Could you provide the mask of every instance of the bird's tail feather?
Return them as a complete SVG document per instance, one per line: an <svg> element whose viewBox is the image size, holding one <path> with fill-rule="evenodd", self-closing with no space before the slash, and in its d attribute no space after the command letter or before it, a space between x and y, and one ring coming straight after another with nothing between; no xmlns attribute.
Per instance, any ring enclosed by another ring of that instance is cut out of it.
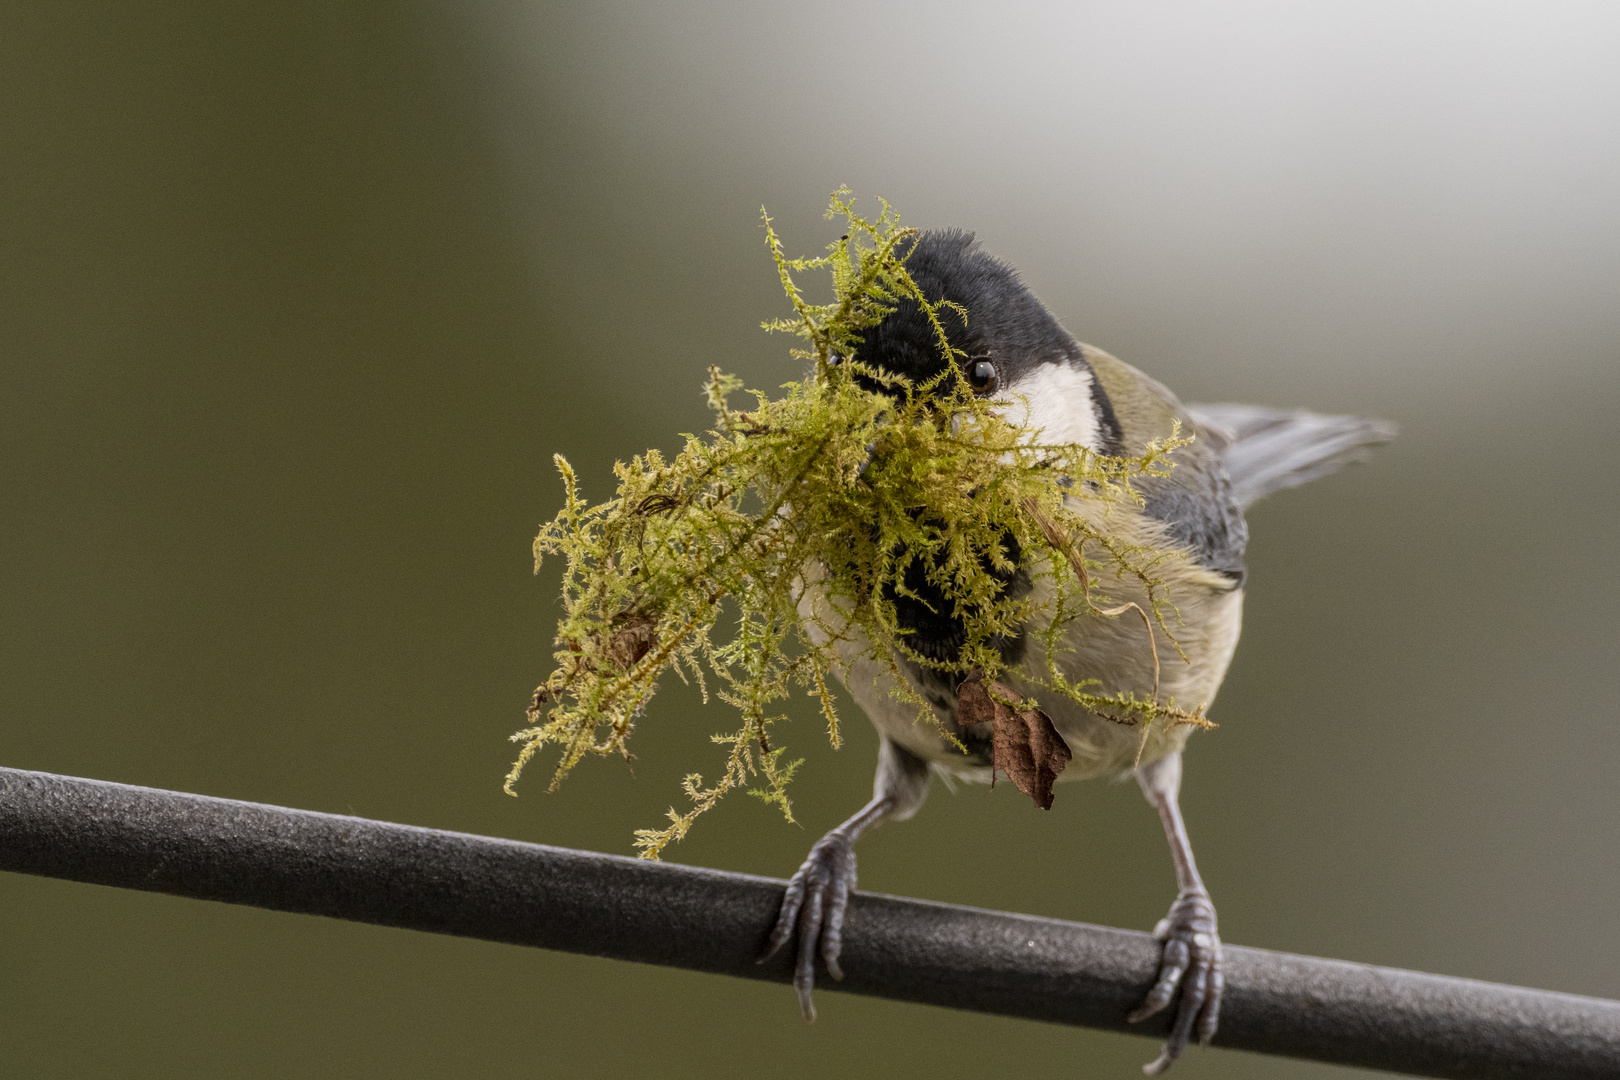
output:
<svg viewBox="0 0 1620 1080"><path fill-rule="evenodd" d="M1379 419L1230 404L1189 405L1188 412L1220 449L1236 501L1245 508L1264 496L1327 475L1345 465L1365 459L1371 447L1392 441L1396 432L1395 424Z"/></svg>

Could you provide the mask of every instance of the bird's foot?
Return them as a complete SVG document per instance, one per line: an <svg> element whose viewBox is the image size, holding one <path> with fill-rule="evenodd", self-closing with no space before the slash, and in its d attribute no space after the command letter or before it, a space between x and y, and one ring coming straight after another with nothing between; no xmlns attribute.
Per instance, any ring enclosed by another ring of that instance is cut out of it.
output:
<svg viewBox="0 0 1620 1080"><path fill-rule="evenodd" d="M1167 1008L1180 990L1180 1002L1161 1056L1143 1068L1148 1075L1156 1075L1169 1068L1189 1042L1195 1028L1200 1044L1208 1044L1216 1031L1224 982L1221 945L1217 931L1216 912L1208 895L1201 889L1183 891L1154 931L1154 936L1165 943L1158 978L1140 1007L1128 1016L1128 1022L1137 1023Z"/></svg>
<svg viewBox="0 0 1620 1080"><path fill-rule="evenodd" d="M775 954L797 929L797 960L793 982L805 1018L812 1022L816 1016L812 996L815 974L815 957L819 951L829 974L840 980L844 977L838 962L841 949L841 932L849 894L856 881L856 861L851 838L836 829L817 842L788 885L777 921L760 962Z"/></svg>

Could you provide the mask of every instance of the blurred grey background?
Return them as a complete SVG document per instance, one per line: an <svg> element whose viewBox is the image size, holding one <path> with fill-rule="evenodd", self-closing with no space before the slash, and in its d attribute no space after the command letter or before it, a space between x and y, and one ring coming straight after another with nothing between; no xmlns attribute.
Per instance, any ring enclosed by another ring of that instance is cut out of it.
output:
<svg viewBox="0 0 1620 1080"><path fill-rule="evenodd" d="M1264 503L1253 512L1247 630L1209 733L1191 745L1184 807L1230 942L1620 997L1613 897L1620 886L1620 648L1620 434L1620 8L1603 3L459 4L423 3L11 3L0 17L0 764L619 852L677 796L680 775L715 762L702 737L732 722L672 689L642 725L637 766L589 760L557 795L499 793L528 693L547 669L556 577L530 577L529 539L560 502L550 453L568 453L594 496L608 493L611 462L705 424L697 383L712 362L770 389L799 371L757 322L783 311L756 217L765 203L794 250L813 254L834 234L818 214L838 183L893 200L909 223L975 228L1082 338L1147 369L1190 400L1233 399L1389 416L1403 437L1372 464ZM824 994L814 1028L777 987L8 875L0 879L0 1070L14 1077L857 1076L1134 1076L1150 1041ZM1132 786L1068 785L1044 816L1008 786L946 794L861 845L863 888L1146 929L1172 900L1173 878L1155 819ZM807 707L786 741L809 758L797 788L800 829L741 796L705 818L676 859L785 877L817 836L867 797L876 739L862 722L836 755ZM1346 1071L1206 1050L1176 1066L1181 1077L1325 1077Z"/></svg>

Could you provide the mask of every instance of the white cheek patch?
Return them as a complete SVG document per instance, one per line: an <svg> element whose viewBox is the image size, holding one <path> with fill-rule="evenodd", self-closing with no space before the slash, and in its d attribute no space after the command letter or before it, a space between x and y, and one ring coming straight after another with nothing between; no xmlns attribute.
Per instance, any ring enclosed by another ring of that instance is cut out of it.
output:
<svg viewBox="0 0 1620 1080"><path fill-rule="evenodd" d="M1050 443L1076 443L1098 452L1102 451L1100 426L1093 394L1093 376L1087 369L1062 361L1041 364L1004 391L1004 396L1012 400L1001 410L1006 418L1043 431L1042 441Z"/></svg>

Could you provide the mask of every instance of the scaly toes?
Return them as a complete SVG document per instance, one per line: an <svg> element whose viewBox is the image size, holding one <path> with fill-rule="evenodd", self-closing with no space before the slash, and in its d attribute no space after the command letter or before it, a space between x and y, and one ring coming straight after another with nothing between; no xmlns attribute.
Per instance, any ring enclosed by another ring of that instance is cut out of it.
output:
<svg viewBox="0 0 1620 1080"><path fill-rule="evenodd" d="M1179 990L1180 1000L1170 1034L1159 1057L1143 1069L1148 1075L1156 1075L1169 1068L1195 1035L1201 1043L1207 1044L1216 1032L1223 982L1221 948L1213 905L1201 889L1181 893L1166 919L1155 928L1155 936L1165 941L1158 978L1140 1007L1127 1016L1128 1022L1137 1023L1167 1008Z"/></svg>
<svg viewBox="0 0 1620 1080"><path fill-rule="evenodd" d="M1126 1017L1129 1023L1138 1023L1158 1013L1168 1006L1180 984L1188 966L1190 955L1189 943L1173 937L1164 947L1158 979L1140 1006Z"/></svg>
<svg viewBox="0 0 1620 1080"><path fill-rule="evenodd" d="M819 840L790 881L761 962L776 953L785 942L797 932L797 947L793 983L804 1016L811 1022L816 1016L812 995L814 984L816 955L820 954L830 975L837 979L844 977L838 962L841 951L841 931L850 891L855 881L855 859L850 841L836 831Z"/></svg>
<svg viewBox="0 0 1620 1080"><path fill-rule="evenodd" d="M842 981L844 976L839 963L842 941L842 926L848 903L849 892L854 878L853 869L846 873L835 872L829 885L826 910L820 944L820 951L828 973L836 980Z"/></svg>
<svg viewBox="0 0 1620 1080"><path fill-rule="evenodd" d="M1222 969L1222 953L1217 939L1215 945L1213 961L1210 966L1207 995L1198 1025L1198 1039L1201 1045L1209 1045L1217 1029L1222 994L1224 989L1224 975Z"/></svg>
<svg viewBox="0 0 1620 1080"><path fill-rule="evenodd" d="M817 943L821 933L823 920L823 895L825 887L825 878L811 885L799 921L799 941L793 983L805 1019L811 1023L817 1018L812 996L815 975L814 966Z"/></svg>
<svg viewBox="0 0 1620 1080"><path fill-rule="evenodd" d="M756 962L763 963L775 954L788 939L796 925L799 912L803 904L805 893L803 869L790 880L779 911L779 916L767 942L767 947Z"/></svg>

